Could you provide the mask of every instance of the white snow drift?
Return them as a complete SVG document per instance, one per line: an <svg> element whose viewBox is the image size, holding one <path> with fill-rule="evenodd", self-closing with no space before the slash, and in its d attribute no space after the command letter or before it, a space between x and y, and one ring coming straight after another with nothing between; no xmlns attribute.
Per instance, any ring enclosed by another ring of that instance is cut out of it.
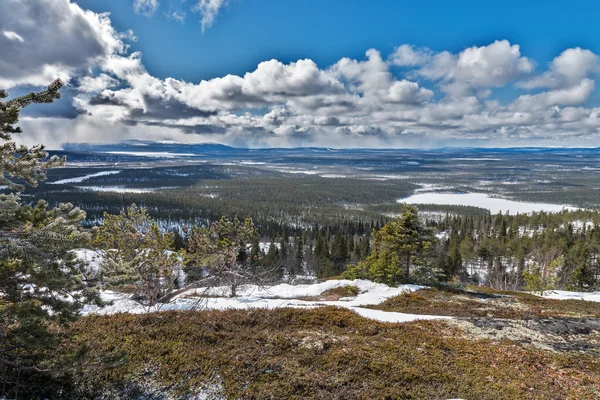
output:
<svg viewBox="0 0 600 400"><path fill-rule="evenodd" d="M97 313L104 314L111 314L121 312L140 313L169 310L207 309L213 310L262 308L272 309L284 307L310 308L328 305L348 308L364 317L385 322L406 322L421 319L439 319L448 317L424 315L418 315L367 309L360 306L379 304L391 297L424 288L416 285L402 285L398 287L390 287L384 284L375 283L367 280L332 280L321 283L305 285L298 285L280 284L266 288L262 288L254 285L246 285L239 289L237 297L228 297L230 292L228 287L221 287L192 289L176 297L172 302L152 307L145 307L136 302L131 300L125 295L105 290L102 295L104 299L114 303L103 308L88 306L82 311L84 315ZM336 301L316 300L299 300L304 297L317 297L327 290L348 285L356 286L359 290L359 294L355 297L342 298Z"/></svg>

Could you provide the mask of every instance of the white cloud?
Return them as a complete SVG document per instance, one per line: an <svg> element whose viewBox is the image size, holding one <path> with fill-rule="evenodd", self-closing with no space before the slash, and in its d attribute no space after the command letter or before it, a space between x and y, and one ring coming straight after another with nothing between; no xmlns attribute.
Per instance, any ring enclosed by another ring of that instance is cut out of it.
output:
<svg viewBox="0 0 600 400"><path fill-rule="evenodd" d="M395 81L390 87L388 93L388 99L393 102L404 103L421 103L428 100L433 97L434 93L428 89L420 88L417 83L404 80L400 81Z"/></svg>
<svg viewBox="0 0 600 400"><path fill-rule="evenodd" d="M111 87L118 85L118 80L115 79L106 74L103 73L95 77L91 76L86 76L81 79L78 86L78 90L85 92L99 92Z"/></svg>
<svg viewBox="0 0 600 400"><path fill-rule="evenodd" d="M67 80L79 71L92 67L105 57L125 51L127 47L123 42L123 37L112 26L108 15L82 10L78 5L66 0L34 0L26 1L6 0L0 2L0 25L8 32L20 32L21 40L8 39L6 33L0 37L0 44L4 53L11 56L0 58L0 87L8 88L22 84L46 85L58 77Z"/></svg>
<svg viewBox="0 0 600 400"><path fill-rule="evenodd" d="M14 41L18 41L22 43L24 42L24 39L17 33L13 31L2 31L3 35L8 39Z"/></svg>
<svg viewBox="0 0 600 400"><path fill-rule="evenodd" d="M519 86L529 89L538 88L566 88L580 84L582 80L600 71L600 57L589 50L585 50L578 47L565 50L550 63L548 71L539 76L527 81L522 82Z"/></svg>
<svg viewBox="0 0 600 400"><path fill-rule="evenodd" d="M402 66L407 66L411 67L424 65L431 60L432 55L432 51L428 49L418 49L411 45L403 44L395 49L394 53L389 57L393 65Z"/></svg>
<svg viewBox="0 0 600 400"><path fill-rule="evenodd" d="M193 8L193 10L201 14L201 21L202 31L204 32L206 29L211 27L222 8L224 8L227 4L227 0L199 0Z"/></svg>
<svg viewBox="0 0 600 400"><path fill-rule="evenodd" d="M342 82L347 82L348 90L352 93L359 94L362 98L377 103L384 101L409 104L416 103L421 103L433 97L433 93L431 90L422 88L417 83L406 80L396 80L393 76L389 69L389 65L382 59L380 52L374 49L370 49L366 53L367 58L364 62L345 58L339 61L330 68L331 73Z"/></svg>
<svg viewBox="0 0 600 400"><path fill-rule="evenodd" d="M486 88L501 87L531 73L535 69L535 64L532 60L521 56L519 45L512 45L506 40L496 41L489 45L480 47L474 46L466 49L456 55L449 52L442 52L429 56L428 60L417 73L426 78L435 81L442 80L442 88L445 92L457 97L464 96L469 96L484 88L483 94L489 94L485 90Z"/></svg>
<svg viewBox="0 0 600 400"><path fill-rule="evenodd" d="M39 117L22 119L24 143L45 143L55 148L65 141L115 141L130 138L186 142L213 141L236 145L265 146L315 145L326 146L436 146L475 140L496 145L538 143L576 145L578 140L585 144L600 134L600 108L584 107L596 91L594 77L598 70L598 56L580 48L567 49L555 58L544 71L532 78L534 62L522 54L519 45L499 40L486 46L474 46L457 53L437 52L408 45L400 45L386 58L377 49L369 49L361 59L343 58L330 66L320 66L308 58L286 63L275 59L263 61L245 74L219 76L197 82L189 82L173 77L162 79L152 76L144 66L141 53L128 54L124 40L134 35L115 32L108 15L87 12L68 0L0 0L0 44L15 57L0 59L0 86L10 87L21 84L45 86L55 77L72 78L73 106L81 113L70 119ZM206 10L208 27L225 2L199 2ZM514 92L512 101L505 98L516 81L526 93ZM494 98L494 88L508 88L501 98ZM21 40L5 32L19 32Z"/></svg>
<svg viewBox="0 0 600 400"><path fill-rule="evenodd" d="M166 14L167 18L171 20L174 20L183 24L185 20L186 16L186 13L180 10L173 10L175 11L171 11Z"/></svg>
<svg viewBox="0 0 600 400"><path fill-rule="evenodd" d="M519 45L512 45L506 40L497 41L487 46L478 47L474 46L459 53L457 61L454 79L458 81L467 82L478 87L496 87L503 86L521 76L531 73L535 67L534 63L526 57L521 57Z"/></svg>
<svg viewBox="0 0 600 400"><path fill-rule="evenodd" d="M522 95L510 106L514 109L522 109L526 110L537 109L558 105L577 105L583 103L588 100L595 88L595 83L592 79L585 78L576 85L566 88L552 90L533 95Z"/></svg>
<svg viewBox="0 0 600 400"><path fill-rule="evenodd" d="M158 0L134 0L134 11L138 14L148 17L152 17L158 8L159 6Z"/></svg>

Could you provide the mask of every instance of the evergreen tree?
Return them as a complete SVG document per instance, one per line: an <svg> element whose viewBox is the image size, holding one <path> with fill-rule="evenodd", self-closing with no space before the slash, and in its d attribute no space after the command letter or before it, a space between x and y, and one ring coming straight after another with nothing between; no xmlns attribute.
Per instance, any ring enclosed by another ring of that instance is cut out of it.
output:
<svg viewBox="0 0 600 400"><path fill-rule="evenodd" d="M467 266L471 266L476 256L474 249L474 243L470 229L460 244L460 253L461 257ZM472 276L472 271L471 274Z"/></svg>
<svg viewBox="0 0 600 400"><path fill-rule="evenodd" d="M47 169L63 165L65 160L54 157L49 158L42 145L31 147L17 146L12 136L22 131L16 125L21 110L32 103L50 103L60 97L61 81L57 80L44 91L28 94L5 102L8 93L0 90L0 180L0 184L17 193L0 194L0 327L0 364L23 371L41 371L51 369L57 360L41 359L38 349L56 346L60 326L76 319L81 308L87 303L102 304L93 281L88 280L90 272L85 264L76 258L73 249L85 245L89 240L89 235L81 229L81 223L85 218L85 213L69 204L61 204L51 210L44 201L39 201L34 207L22 204L18 192L25 190L25 185L34 186L45 179Z"/></svg>
<svg viewBox="0 0 600 400"><path fill-rule="evenodd" d="M397 285L401 280L408 281L411 267L416 264L421 265L424 261L420 258L434 241L433 232L420 221L415 207L405 206L402 215L396 220L389 222L373 234L373 249L368 257L356 266L350 267L344 276L349 278L364 277L369 277L375 281L393 285Z"/></svg>
<svg viewBox="0 0 600 400"><path fill-rule="evenodd" d="M12 136L23 132L17 125L20 111L33 103L51 103L60 97L59 89L64 85L60 80L56 80L46 90L39 92L33 92L8 101L3 101L8 95L6 91L0 89L0 139L3 143L0 147L0 184L20 192L24 190L25 186L15 180L22 181L31 186L35 187L41 181L45 180L47 169L64 165L66 158L60 159L56 156L49 157L43 145L39 145L29 148L23 145L17 145Z"/></svg>
<svg viewBox="0 0 600 400"><path fill-rule="evenodd" d="M283 268L286 268L288 265L288 240L287 235L284 230L281 236L279 247L280 261Z"/></svg>
<svg viewBox="0 0 600 400"><path fill-rule="evenodd" d="M177 275L181 265L178 254L173 252L174 248L174 233L162 233L156 222L150 217L145 209L137 207L135 203L117 215L112 215L105 213L103 224L95 229L94 243L101 252L102 260L100 265L102 281L109 287L113 286L132 285L133 289L133 298L150 307L165 299L166 295L176 288Z"/></svg>
<svg viewBox="0 0 600 400"><path fill-rule="evenodd" d="M305 256L304 247L303 241L301 236L299 237L295 237L294 243L295 245L295 258L294 262L293 275L295 275L303 272Z"/></svg>
<svg viewBox="0 0 600 400"><path fill-rule="evenodd" d="M345 235L341 230L336 233L334 239L331 257L337 271L337 274L341 273L342 269L345 265L349 259L348 254L348 246Z"/></svg>
<svg viewBox="0 0 600 400"><path fill-rule="evenodd" d="M248 258L240 258L241 249L246 249L248 244L253 242L258 233L256 228L251 220L247 219L242 222L237 219L231 220L223 216L219 221L213 222L208 228L194 227L189 235L187 251L185 255L186 262L190 268L207 268L208 276L200 282L193 283L192 287L198 284L206 285L225 285L229 287L231 297L236 297L239 286L245 284L262 284L277 279L280 264L263 266L259 269L253 268Z"/></svg>
<svg viewBox="0 0 600 400"><path fill-rule="evenodd" d="M447 279L451 279L459 275L462 271L462 259L460 251L460 247L459 238L457 234L453 234L450 239L450 250L444 271Z"/></svg>

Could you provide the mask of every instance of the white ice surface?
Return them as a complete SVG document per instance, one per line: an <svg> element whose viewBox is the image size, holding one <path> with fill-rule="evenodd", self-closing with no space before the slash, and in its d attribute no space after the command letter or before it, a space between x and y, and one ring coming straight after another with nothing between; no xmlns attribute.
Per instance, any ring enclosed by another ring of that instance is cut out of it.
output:
<svg viewBox="0 0 600 400"><path fill-rule="evenodd" d="M164 189L170 189L170 187L150 188L129 188L121 186L78 186L79 189L84 190L99 192L107 192L130 193L148 193Z"/></svg>
<svg viewBox="0 0 600 400"><path fill-rule="evenodd" d="M420 193L404 198L398 200L399 203L416 204L455 205L479 207L490 210L492 214L507 212L512 215L519 213L528 213L541 211L552 212L559 212L563 210L575 210L576 208L570 206L553 204L524 202L492 197L483 193Z"/></svg>

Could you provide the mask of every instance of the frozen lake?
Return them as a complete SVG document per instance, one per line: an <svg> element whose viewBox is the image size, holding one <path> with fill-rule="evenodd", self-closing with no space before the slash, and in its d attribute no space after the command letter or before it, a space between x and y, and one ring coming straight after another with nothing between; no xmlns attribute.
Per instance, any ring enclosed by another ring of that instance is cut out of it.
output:
<svg viewBox="0 0 600 400"><path fill-rule="evenodd" d="M398 203L419 204L452 205L472 206L487 209L493 214L500 212L505 213L507 212L512 215L519 213L526 213L542 211L551 212L558 212L564 209L571 210L578 209L575 207L554 204L522 202L499 198L495 198L483 193L420 193L405 198L399 199Z"/></svg>

